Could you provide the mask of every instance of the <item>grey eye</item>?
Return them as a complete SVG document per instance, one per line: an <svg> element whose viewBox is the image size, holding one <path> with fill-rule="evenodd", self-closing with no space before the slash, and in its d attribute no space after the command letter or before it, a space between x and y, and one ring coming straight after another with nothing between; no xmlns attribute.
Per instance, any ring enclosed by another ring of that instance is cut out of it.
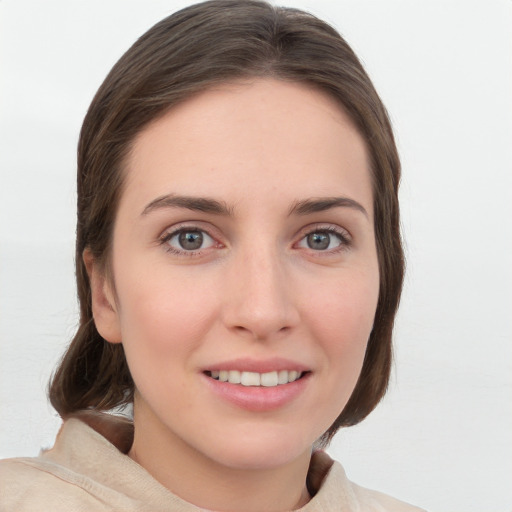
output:
<svg viewBox="0 0 512 512"><path fill-rule="evenodd" d="M322 251L335 249L343 245L345 241L342 235L335 232L323 230L317 230L319 231L314 231L306 235L298 244L299 247L311 249L317 251Z"/></svg>
<svg viewBox="0 0 512 512"><path fill-rule="evenodd" d="M203 241L203 234L199 231L187 231L179 233L178 238L178 242L182 249L189 250L196 250L202 247Z"/></svg>
<svg viewBox="0 0 512 512"><path fill-rule="evenodd" d="M213 246L215 242L206 232L196 229L182 229L169 236L167 242L168 245L175 250L184 252L195 251L208 248Z"/></svg>
<svg viewBox="0 0 512 512"><path fill-rule="evenodd" d="M318 232L320 233L313 233L309 234L306 238L308 247L315 250L326 250L329 246L331 235L327 233Z"/></svg>

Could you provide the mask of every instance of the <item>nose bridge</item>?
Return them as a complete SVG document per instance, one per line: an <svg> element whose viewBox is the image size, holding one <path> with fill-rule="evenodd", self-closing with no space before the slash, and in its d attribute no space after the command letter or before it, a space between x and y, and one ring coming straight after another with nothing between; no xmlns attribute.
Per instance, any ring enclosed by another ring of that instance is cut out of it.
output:
<svg viewBox="0 0 512 512"><path fill-rule="evenodd" d="M231 267L229 278L229 288L227 292L225 319L229 328L249 334L258 339L266 338L278 333L289 329L294 326L298 319L298 313L294 305L287 273L286 264L276 247L269 244L267 239L267 243L252 244L240 249L234 257L236 261Z"/></svg>

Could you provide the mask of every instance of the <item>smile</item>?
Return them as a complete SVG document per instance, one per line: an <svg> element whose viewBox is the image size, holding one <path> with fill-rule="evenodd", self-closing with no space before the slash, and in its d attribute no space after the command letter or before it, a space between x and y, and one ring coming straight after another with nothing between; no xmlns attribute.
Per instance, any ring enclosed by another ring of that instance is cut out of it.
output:
<svg viewBox="0 0 512 512"><path fill-rule="evenodd" d="M232 384L238 384L249 387L273 387L291 383L301 378L305 372L301 372L294 370L282 370L263 373L233 370L213 370L204 373L210 377L221 382L226 382Z"/></svg>

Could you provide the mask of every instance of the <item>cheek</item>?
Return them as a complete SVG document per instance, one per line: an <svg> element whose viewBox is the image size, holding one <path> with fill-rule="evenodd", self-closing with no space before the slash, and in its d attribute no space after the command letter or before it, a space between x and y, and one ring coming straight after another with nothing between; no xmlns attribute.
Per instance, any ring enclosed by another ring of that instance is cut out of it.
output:
<svg viewBox="0 0 512 512"><path fill-rule="evenodd" d="M347 277L343 279L339 279L321 293L317 293L309 299L311 316L309 324L314 331L313 336L322 351L325 361L326 377L333 391L338 397L335 408L339 412L344 406L355 386L361 370L369 337L373 326L378 296L378 278L373 273L369 275Z"/></svg>
<svg viewBox="0 0 512 512"><path fill-rule="evenodd" d="M190 398L187 392L187 383L183 376L193 370L193 354L201 344L211 325L213 304L209 304L205 297L199 302L195 296L198 290L188 288L179 278L172 280L152 279L147 276L145 280L141 280L136 286L132 281L123 291L120 312L122 341L129 369L138 391L149 401L164 399L186 406Z"/></svg>
<svg viewBox="0 0 512 512"><path fill-rule="evenodd" d="M118 295L121 299L119 306L119 314L123 344L128 357L132 356L161 361L163 357L192 351L202 340L215 313L215 298L208 291L208 282L202 282L199 288L196 281L192 287L189 280L180 276L154 269L154 272L148 271L138 275L137 279L131 278L123 281L119 278ZM201 301L196 300L198 296L202 296ZM167 357L167 361L175 359Z"/></svg>
<svg viewBox="0 0 512 512"><path fill-rule="evenodd" d="M311 329L311 334L321 355L320 371L318 377L321 384L321 390L314 402L314 408L309 412L312 418L317 418L317 431L323 434L329 429L346 405L355 387L360 374L366 351L367 344L373 325L378 297L378 278L374 274L359 276L352 273L336 280L322 290L318 290L308 298L310 316L308 323Z"/></svg>
<svg viewBox="0 0 512 512"><path fill-rule="evenodd" d="M378 278L375 273L365 274L345 277L337 280L324 289L317 292L309 298L309 308L313 315L312 323L323 333L322 338L333 345L333 350L344 351L344 346L354 344L361 344L361 339L366 344L373 325L377 305L379 285Z"/></svg>

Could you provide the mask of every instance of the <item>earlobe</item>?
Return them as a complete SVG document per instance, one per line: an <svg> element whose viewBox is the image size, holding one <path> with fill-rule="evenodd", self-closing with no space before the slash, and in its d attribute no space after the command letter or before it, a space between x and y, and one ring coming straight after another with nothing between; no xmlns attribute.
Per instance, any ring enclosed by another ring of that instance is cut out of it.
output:
<svg viewBox="0 0 512 512"><path fill-rule="evenodd" d="M83 253L83 260L87 270L91 289L91 296L93 316L96 328L101 336L110 343L121 343L121 335L120 324L114 295L111 286L103 268L101 268L89 249L85 249Z"/></svg>

